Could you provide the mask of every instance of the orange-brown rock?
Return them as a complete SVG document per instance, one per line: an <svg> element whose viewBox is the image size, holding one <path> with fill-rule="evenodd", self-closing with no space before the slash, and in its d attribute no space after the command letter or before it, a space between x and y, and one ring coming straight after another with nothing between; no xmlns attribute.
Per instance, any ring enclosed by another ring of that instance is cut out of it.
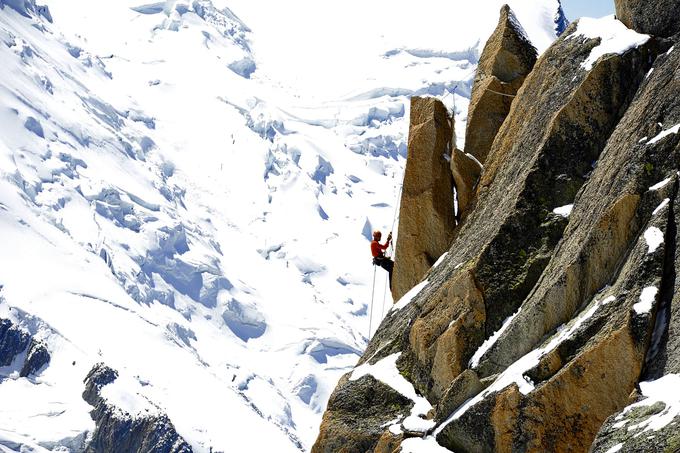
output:
<svg viewBox="0 0 680 453"><path fill-rule="evenodd" d="M486 44L481 55L473 87L468 113L468 118L466 131L465 152L475 157L480 163L484 164L496 134L509 112L515 95L536 62L537 56L536 51L509 6L505 4L501 9L498 25Z"/></svg>
<svg viewBox="0 0 680 453"><path fill-rule="evenodd" d="M403 434L395 435L388 430L383 433L375 447L374 453L398 453L400 450L401 443L404 437Z"/></svg>
<svg viewBox="0 0 680 453"><path fill-rule="evenodd" d="M410 350L413 351L415 361L412 365L412 375L427 369L429 379L422 381L413 376L416 387L434 399L440 399L456 377L466 368L467 362L474 351L473 346L481 341L480 335L485 319L485 310L484 301L471 272L459 272L436 291L428 300L419 316L414 320L409 335Z"/></svg>
<svg viewBox="0 0 680 453"><path fill-rule="evenodd" d="M680 120L680 101L666 94L677 89L677 61L658 67L645 82L610 138L587 184L575 200L565 238L555 252L536 287L504 332L483 357L478 372L482 375L500 372L500 380L512 365L559 338L561 328L573 330L537 359L537 365L520 373L536 389L522 393L515 385L495 393L482 394L484 398L443 429L439 437L440 443L451 448L467 448L471 445L481 445L468 451L550 451L585 452L589 450L604 420L629 403L629 397L645 368L647 373L654 369L652 357L663 348L660 343L650 349L650 343L669 341L654 336L671 317L655 315L665 303L672 304L675 282L677 195L677 167L680 160L680 138L657 143L649 138L659 133L658 124L670 124ZM632 451L666 451L673 444L672 428L659 440L639 440L638 430L628 434L631 423L621 429L620 419L608 422L606 436L597 443L600 453L630 438ZM649 240L649 231L656 231L662 240L655 242Z"/></svg>
<svg viewBox="0 0 680 453"><path fill-rule="evenodd" d="M463 218L467 212L474 195L475 190L482 170L480 163L472 156L454 147L452 154L451 163L451 169L457 194L458 212L457 216L459 220Z"/></svg>
<svg viewBox="0 0 680 453"><path fill-rule="evenodd" d="M618 316L617 329L605 328L585 345L577 356L543 382L531 393L524 395L515 384L497 393L489 395L486 400L471 408L457 420L446 426L438 438L441 444L455 451L484 452L508 452L521 451L538 453L547 451L564 452L587 452L601 425L606 417L627 405L629 393L634 389L641 370L645 351L645 342L638 342L629 326L633 321L625 316ZM528 373L529 378L536 378L535 369Z"/></svg>
<svg viewBox="0 0 680 453"><path fill-rule="evenodd" d="M392 293L396 301L418 283L430 267L450 245L454 228L456 224L454 211L453 180L448 162L453 138L453 119L442 102L434 98L413 97L411 103L408 154L401 199L398 235L396 246Z"/></svg>

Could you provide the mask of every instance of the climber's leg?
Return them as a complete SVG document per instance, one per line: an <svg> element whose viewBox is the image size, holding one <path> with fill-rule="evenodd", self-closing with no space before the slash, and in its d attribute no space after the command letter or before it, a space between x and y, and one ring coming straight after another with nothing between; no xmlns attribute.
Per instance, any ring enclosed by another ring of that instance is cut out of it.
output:
<svg viewBox="0 0 680 453"><path fill-rule="evenodd" d="M388 272L389 276L389 279L390 291L392 287L392 275L394 263L390 258L384 258L379 262L380 266Z"/></svg>

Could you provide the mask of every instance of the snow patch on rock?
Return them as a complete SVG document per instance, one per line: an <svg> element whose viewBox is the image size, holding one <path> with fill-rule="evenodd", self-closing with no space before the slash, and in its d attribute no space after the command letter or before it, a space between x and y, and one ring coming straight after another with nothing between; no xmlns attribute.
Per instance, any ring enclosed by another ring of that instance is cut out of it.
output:
<svg viewBox="0 0 680 453"><path fill-rule="evenodd" d="M674 126L664 130L658 134L654 137L647 141L647 145L656 143L660 141L666 137L671 135L676 134L680 131L680 124L678 124Z"/></svg>
<svg viewBox="0 0 680 453"><path fill-rule="evenodd" d="M646 242L648 246L648 254L654 253L658 248L664 241L664 236L662 232L659 228L655 227L649 227L644 233L644 237Z"/></svg>
<svg viewBox="0 0 680 453"><path fill-rule="evenodd" d="M558 207L553 210L553 214L554 213L563 217L568 218L570 215L573 209L573 204L569 204L564 206Z"/></svg>
<svg viewBox="0 0 680 453"><path fill-rule="evenodd" d="M389 355L374 364L365 363L357 367L351 374L349 379L353 381L357 380L369 374L395 391L414 402L410 415L403 420L402 425L407 431L416 432L425 432L435 426L435 421L423 419L432 408L431 404L423 397L418 395L414 387L407 379L402 376L397 367L396 363L402 352Z"/></svg>
<svg viewBox="0 0 680 453"><path fill-rule="evenodd" d="M570 37L570 39L582 36L589 39L600 39L600 44L593 48L589 56L580 66L589 72L600 57L610 54L617 54L621 55L629 50L640 46L644 44L650 39L650 35L640 34L622 24L613 14L599 19L584 17L579 20L576 31Z"/></svg>
<svg viewBox="0 0 680 453"><path fill-rule="evenodd" d="M650 431L658 431L669 425L676 417L680 416L680 394L677 390L680 386L680 375L676 374L668 374L656 380L640 382L640 389L644 399L625 408L616 418L622 422L627 422L626 417L628 413L637 408L648 407L655 405L657 403L663 403L664 407L661 411L650 415L643 421L628 427L628 431L638 431L635 435L636 437ZM623 448L624 444L619 449Z"/></svg>
<svg viewBox="0 0 680 453"><path fill-rule="evenodd" d="M491 337L487 338L474 354L470 360L469 364L470 368L476 368L484 354L494 345L505 331L515 318L521 311L521 306L517 312L505 319L502 325Z"/></svg>
<svg viewBox="0 0 680 453"><path fill-rule="evenodd" d="M401 299L394 304L391 310L396 311L400 310L407 306L427 285L430 282L427 280L425 280L420 283L407 292Z"/></svg>
<svg viewBox="0 0 680 453"><path fill-rule="evenodd" d="M633 305L633 309L638 315L643 314L649 313L652 309L655 298L658 292L658 288L651 286L643 289L640 295L639 302Z"/></svg>

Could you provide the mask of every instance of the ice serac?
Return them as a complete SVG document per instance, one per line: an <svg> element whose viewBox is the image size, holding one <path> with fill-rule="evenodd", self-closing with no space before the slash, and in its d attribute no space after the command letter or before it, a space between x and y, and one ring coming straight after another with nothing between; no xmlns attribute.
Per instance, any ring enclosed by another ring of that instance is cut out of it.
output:
<svg viewBox="0 0 680 453"><path fill-rule="evenodd" d="M672 168L677 166L676 158L645 153L640 135L658 136L661 130L636 132L632 129L621 130L621 122L654 60L669 44L637 35L610 17L601 22L601 29L625 32L626 45L604 53L599 46L621 36L595 36L579 32L579 23L572 24L538 60L523 84L493 142L467 215L455 229L453 241L444 259L425 274L423 286L403 308L392 310L378 329L359 363L375 363L394 353L401 353L396 365L400 373L435 407L422 423L439 444L453 451L587 451L604 419L624 406L642 371L655 323L657 298L653 288L662 288L669 240L649 242L648 237L668 236L676 189ZM355 436L372 434L375 443L415 436L401 419L380 426L357 426ZM336 426L354 423L351 412L338 413L332 397L321 430L321 438ZM344 393L367 377L354 381L341 380L334 394ZM666 177L672 181L657 190L647 190ZM365 400L359 413L372 413ZM571 215L562 215L565 206L574 205ZM674 126L666 120L664 130Z"/></svg>
<svg viewBox="0 0 680 453"><path fill-rule="evenodd" d="M630 28L642 33L663 37L669 37L680 31L680 0L615 0L616 17Z"/></svg>
<svg viewBox="0 0 680 453"><path fill-rule="evenodd" d="M52 21L52 17L47 6L36 4L35 0L0 0L0 10L4 9L6 6L12 8L20 14L26 17L30 17L36 15L41 16L51 23Z"/></svg>
<svg viewBox="0 0 680 453"><path fill-rule="evenodd" d="M454 209L453 180L449 165L451 149L454 138L453 119L442 102L433 97L412 97L411 106L407 161L401 199L399 222L399 237L396 245L394 273L392 291L395 301L400 298L420 281L424 274L449 247L456 223Z"/></svg>
<svg viewBox="0 0 680 453"><path fill-rule="evenodd" d="M82 398L95 408L90 412L97 425L85 450L88 453L93 453L118 451L166 453L189 453L193 450L176 431L170 419L164 414L156 415L135 416L125 413L108 402L101 395L102 387L113 383L118 377L118 373L101 362L93 367L85 380L85 390Z"/></svg>
<svg viewBox="0 0 680 453"><path fill-rule="evenodd" d="M484 164L494 139L503 122L508 114L514 97L536 62L537 52L508 4L501 7L499 23L483 49L474 82L468 114L465 145L465 151Z"/></svg>

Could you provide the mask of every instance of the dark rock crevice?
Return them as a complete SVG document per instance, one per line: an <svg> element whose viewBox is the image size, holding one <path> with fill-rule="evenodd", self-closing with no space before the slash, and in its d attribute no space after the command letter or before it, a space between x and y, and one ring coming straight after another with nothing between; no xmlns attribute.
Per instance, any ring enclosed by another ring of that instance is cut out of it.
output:
<svg viewBox="0 0 680 453"><path fill-rule="evenodd" d="M658 379L663 376L663 371L667 358L666 347L668 340L672 306L676 285L677 235L677 217L678 213L675 204L678 193L678 179L674 177L673 192L669 202L669 213L664 240L665 252L663 274L661 281L659 302L655 317L654 328L650 345L645 360L645 364L641 376L641 381Z"/></svg>

